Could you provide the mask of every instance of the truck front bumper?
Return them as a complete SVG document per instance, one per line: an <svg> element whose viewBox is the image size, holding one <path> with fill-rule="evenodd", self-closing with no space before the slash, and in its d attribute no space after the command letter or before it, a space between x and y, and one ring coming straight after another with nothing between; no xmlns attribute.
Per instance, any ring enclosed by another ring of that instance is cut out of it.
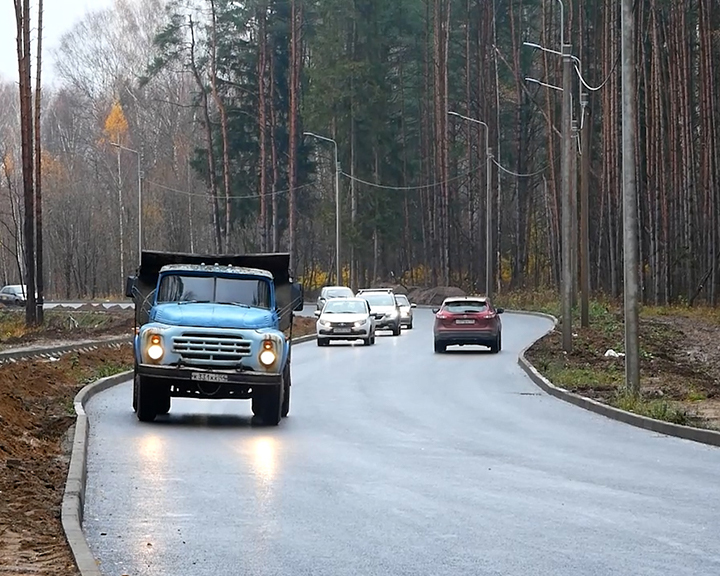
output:
<svg viewBox="0 0 720 576"><path fill-rule="evenodd" d="M208 370L186 367L140 364L137 368L137 374L159 385L170 385L170 396L177 397L226 399L230 398L251 398L253 389L277 386L283 383L281 374L269 374L250 371L222 370L218 369Z"/></svg>

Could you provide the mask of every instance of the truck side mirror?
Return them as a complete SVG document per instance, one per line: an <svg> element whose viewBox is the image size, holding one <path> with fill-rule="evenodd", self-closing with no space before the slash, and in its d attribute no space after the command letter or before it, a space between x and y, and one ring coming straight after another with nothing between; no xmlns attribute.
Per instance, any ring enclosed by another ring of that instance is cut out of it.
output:
<svg viewBox="0 0 720 576"><path fill-rule="evenodd" d="M293 306L293 311L302 311L304 307L304 290L302 284L298 283L293 283L291 289L291 299Z"/></svg>
<svg viewBox="0 0 720 576"><path fill-rule="evenodd" d="M136 289L137 277L135 276L129 276L126 280L126 285L125 296L129 298L134 298L135 293Z"/></svg>

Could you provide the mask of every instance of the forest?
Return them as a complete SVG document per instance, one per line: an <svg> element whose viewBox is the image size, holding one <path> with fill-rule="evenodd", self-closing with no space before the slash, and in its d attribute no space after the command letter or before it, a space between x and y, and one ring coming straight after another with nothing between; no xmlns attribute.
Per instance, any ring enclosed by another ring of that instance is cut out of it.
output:
<svg viewBox="0 0 720 576"><path fill-rule="evenodd" d="M41 111L44 280L46 297L64 298L121 296L125 277L137 267L139 248L214 253L290 251L294 272L311 289L336 279L336 169L338 174L343 282L356 287L387 280L413 285L453 285L482 292L486 281L486 236L490 222L493 291L557 289L561 272L560 193L562 60L557 54L563 37L577 59L572 88L574 118L583 129L574 136L573 179L578 180L583 154L588 165L591 292L617 298L623 291L620 4L612 0L346 0L118 0L111 8L90 13L63 37L59 50L45 57L56 61L54 81L43 90ZM720 289L720 7L717 0L636 0L637 174L642 299L648 303L717 302ZM0 83L0 271L4 284L19 281L23 275L23 189L17 84L6 80ZM580 91L589 94L581 107Z"/></svg>

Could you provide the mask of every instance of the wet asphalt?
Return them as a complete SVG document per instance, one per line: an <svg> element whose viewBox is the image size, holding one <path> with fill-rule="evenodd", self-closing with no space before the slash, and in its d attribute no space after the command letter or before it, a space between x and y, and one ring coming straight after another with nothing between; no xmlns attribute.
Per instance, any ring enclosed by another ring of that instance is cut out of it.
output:
<svg viewBox="0 0 720 576"><path fill-rule="evenodd" d="M92 399L87 407L91 425L84 530L104 575L192 576L499 575L535 576L628 575L720 575L720 450L630 427L587 412L541 393L516 366L517 353L549 328L546 319L508 314L504 316L504 351L494 356L481 349L453 349L445 356L432 353L432 314L417 310L416 327L398 337L382 336L373 347L338 344L323 349L310 342L294 348L291 416L276 429L252 425L249 401L174 400L171 413L152 424L138 423L131 409L131 383L116 386Z"/></svg>

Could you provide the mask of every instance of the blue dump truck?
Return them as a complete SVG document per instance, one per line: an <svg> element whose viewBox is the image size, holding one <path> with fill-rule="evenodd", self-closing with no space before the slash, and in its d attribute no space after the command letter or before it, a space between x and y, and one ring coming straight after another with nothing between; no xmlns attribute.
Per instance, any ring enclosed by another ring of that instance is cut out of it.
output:
<svg viewBox="0 0 720 576"><path fill-rule="evenodd" d="M266 425L278 425L282 417L287 416L290 409L292 313L303 308L303 292L300 284L293 282L289 269L289 254L227 255L217 256L143 251L137 274L127 279L126 294L134 300L135 314L133 409L140 421L149 422L170 411L172 397L203 399L251 399L254 415Z"/></svg>

